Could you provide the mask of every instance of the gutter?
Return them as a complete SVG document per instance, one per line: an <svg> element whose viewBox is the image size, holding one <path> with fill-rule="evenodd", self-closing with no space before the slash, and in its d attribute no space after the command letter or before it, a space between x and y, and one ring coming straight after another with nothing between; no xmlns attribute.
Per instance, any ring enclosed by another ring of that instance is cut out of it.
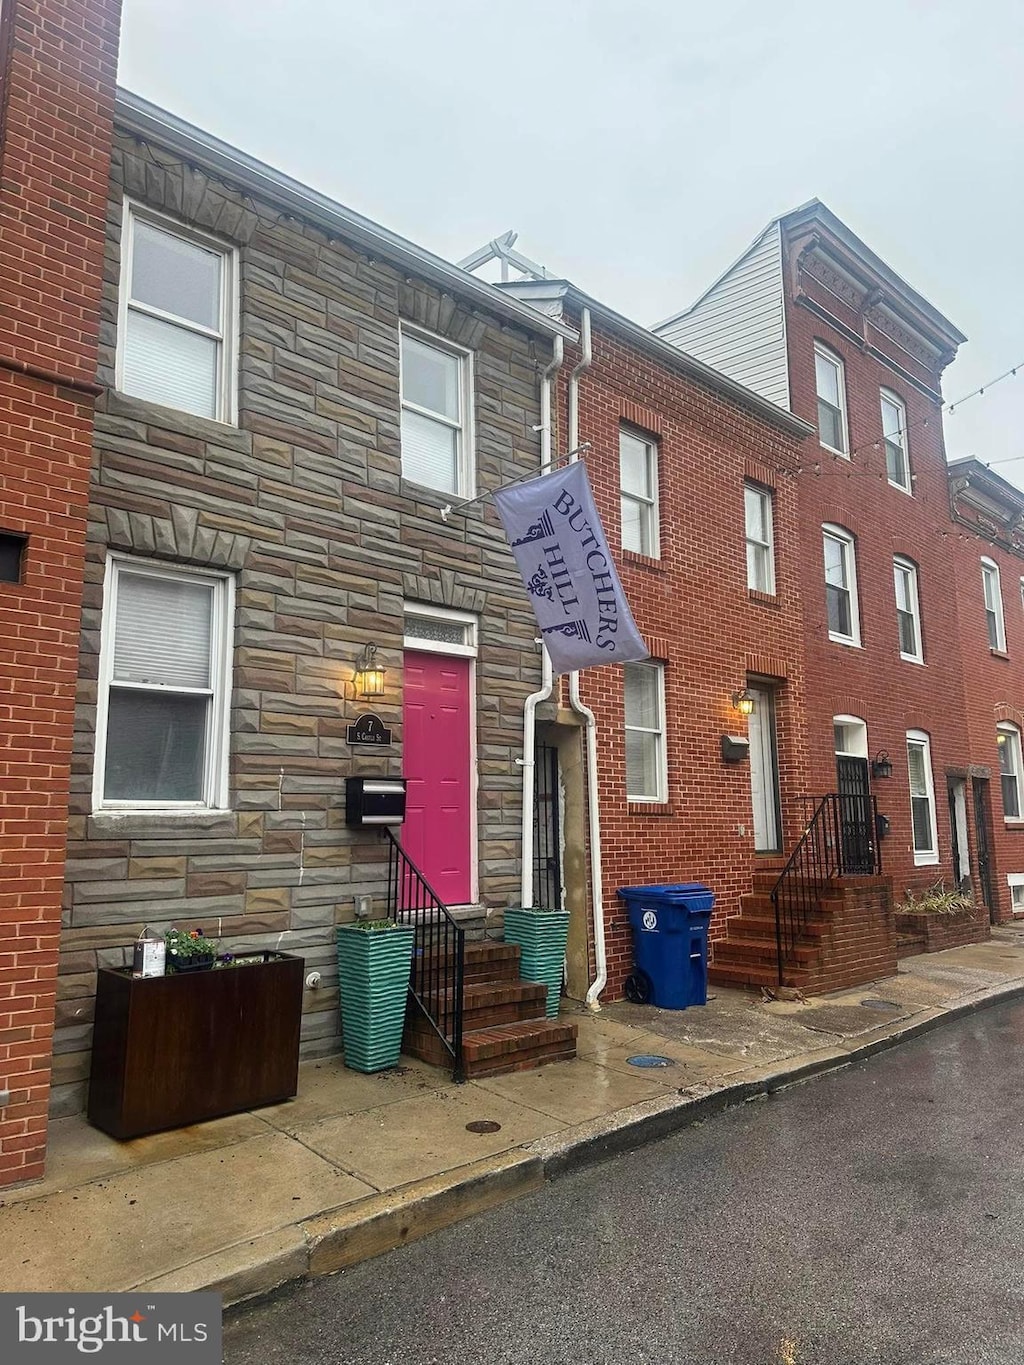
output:
<svg viewBox="0 0 1024 1365"><path fill-rule="evenodd" d="M222 175L318 225L406 268L533 334L575 340L576 332L498 289L393 232L128 91L118 89L113 119L117 127L179 153L182 157Z"/></svg>

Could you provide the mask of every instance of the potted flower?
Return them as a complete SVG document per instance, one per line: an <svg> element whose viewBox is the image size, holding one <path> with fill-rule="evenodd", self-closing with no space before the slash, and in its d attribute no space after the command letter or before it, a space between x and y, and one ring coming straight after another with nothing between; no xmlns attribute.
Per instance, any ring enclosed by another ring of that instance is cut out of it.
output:
<svg viewBox="0 0 1024 1365"><path fill-rule="evenodd" d="M523 980L548 986L546 1016L552 1018L558 1015L570 914L566 910L541 907L524 908L511 906L504 913L504 936L506 942L517 944L521 949L520 974Z"/></svg>
<svg viewBox="0 0 1024 1365"><path fill-rule="evenodd" d="M397 1065L400 1054L415 933L414 927L387 919L353 922L337 926L337 947L345 1066L362 1072L373 1072Z"/></svg>
<svg viewBox="0 0 1024 1365"><path fill-rule="evenodd" d="M182 930L172 927L164 933L166 952L166 963L165 968L168 973L179 973L211 969L216 961L218 945L204 936L202 929Z"/></svg>

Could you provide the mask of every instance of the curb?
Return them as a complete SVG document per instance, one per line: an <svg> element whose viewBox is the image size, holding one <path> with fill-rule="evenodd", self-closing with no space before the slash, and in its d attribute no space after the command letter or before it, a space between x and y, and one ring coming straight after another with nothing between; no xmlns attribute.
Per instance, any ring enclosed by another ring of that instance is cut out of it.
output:
<svg viewBox="0 0 1024 1365"><path fill-rule="evenodd" d="M753 1078L701 1084L624 1109L461 1168L313 1216L299 1223L218 1253L137 1287L155 1290L211 1290L221 1293L226 1309L242 1309L292 1283L338 1272L543 1187L544 1183L665 1138L743 1103L754 1101L869 1058L961 1018L1024 996L1024 980L991 990L848 1050L828 1046L792 1067L783 1062Z"/></svg>

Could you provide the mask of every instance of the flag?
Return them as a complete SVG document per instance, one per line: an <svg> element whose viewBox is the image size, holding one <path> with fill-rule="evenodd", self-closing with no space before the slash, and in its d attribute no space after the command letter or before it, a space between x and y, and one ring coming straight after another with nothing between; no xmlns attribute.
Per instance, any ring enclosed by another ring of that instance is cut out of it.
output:
<svg viewBox="0 0 1024 1365"><path fill-rule="evenodd" d="M642 660L650 655L635 625L610 553L585 468L580 461L520 485L495 492L493 497L556 674L598 665Z"/></svg>

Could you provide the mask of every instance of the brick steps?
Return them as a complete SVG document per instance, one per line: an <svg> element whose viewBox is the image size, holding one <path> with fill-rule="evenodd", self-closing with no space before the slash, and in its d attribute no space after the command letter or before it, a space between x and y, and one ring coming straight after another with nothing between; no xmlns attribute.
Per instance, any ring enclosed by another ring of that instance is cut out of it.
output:
<svg viewBox="0 0 1024 1365"><path fill-rule="evenodd" d="M899 959L924 953L927 949L926 935L922 934L900 931L897 934L897 955Z"/></svg>
<svg viewBox="0 0 1024 1365"><path fill-rule="evenodd" d="M519 979L520 950L517 945L488 941L466 943L464 966L463 1012L463 1056L466 1078L489 1076L534 1068L552 1061L571 1060L576 1054L577 1024L545 1017L547 987ZM436 1066L450 1067L452 1057L430 1022L411 998L407 1008L402 1051ZM440 976L448 961L440 955L427 955L421 962L428 974L435 965ZM428 1004L449 1003L451 990L427 995Z"/></svg>
<svg viewBox="0 0 1024 1365"><path fill-rule="evenodd" d="M741 964L726 964L722 966L711 966L708 971L709 985L751 989L763 987L775 987L779 984L777 967L773 963L769 965ZM792 969L787 968L784 973L784 985L805 989L809 987L812 979L809 972L798 968Z"/></svg>

